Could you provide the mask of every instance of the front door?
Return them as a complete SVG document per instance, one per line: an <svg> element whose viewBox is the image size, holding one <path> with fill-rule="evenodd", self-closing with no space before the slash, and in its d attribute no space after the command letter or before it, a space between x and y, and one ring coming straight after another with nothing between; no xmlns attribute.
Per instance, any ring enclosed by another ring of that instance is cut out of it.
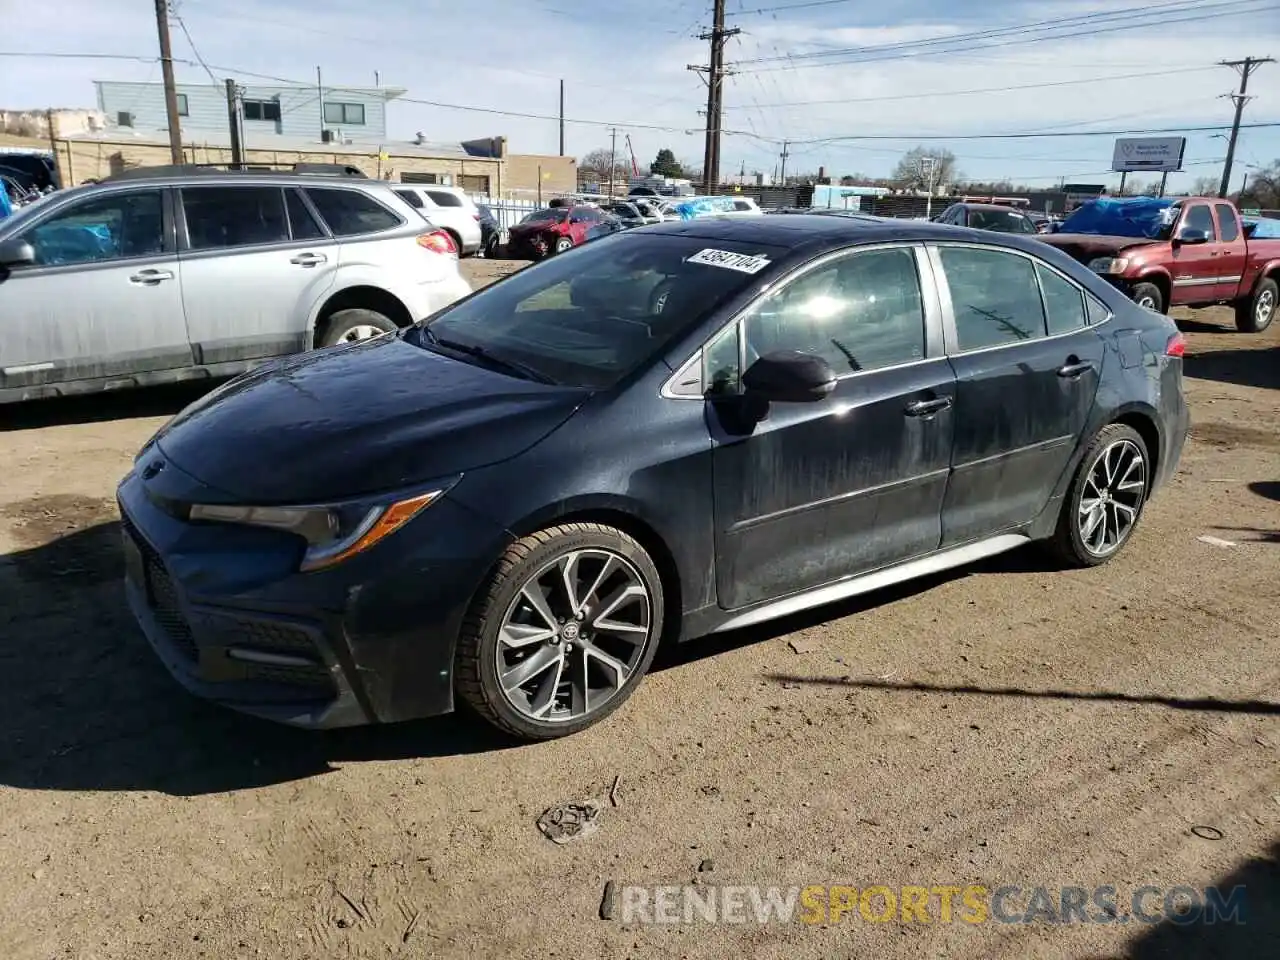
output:
<svg viewBox="0 0 1280 960"><path fill-rule="evenodd" d="M964 245L941 245L933 250L938 275L945 280L943 295L948 350L957 380L952 472L942 513L942 546L951 547L1013 529L1036 518L1046 506L1082 434L1094 402L1104 357L1103 341L1087 323L1085 292L1050 266L1030 256L1003 249Z"/></svg>
<svg viewBox="0 0 1280 960"><path fill-rule="evenodd" d="M125 383L136 375L189 366L191 359L179 290L178 265L165 213L167 194L162 188L108 192L102 189L35 221L20 237L34 248L36 262L0 271L0 390L92 379L117 379Z"/></svg>
<svg viewBox="0 0 1280 960"><path fill-rule="evenodd" d="M953 374L940 349L933 285L921 283L917 247L896 246L841 254L816 264L766 297L708 348L705 382L724 384L727 395L708 403L708 420L713 440L717 588L721 607L735 609L812 588L930 552L939 545L941 507L949 469L952 431ZM749 400L734 389L740 363L781 350L798 350L825 358L840 377L835 392L819 402L772 404L751 414Z"/></svg>
<svg viewBox="0 0 1280 960"><path fill-rule="evenodd" d="M338 247L316 221L296 189L247 185L185 187L180 191L181 224L185 221L186 245L181 255L183 300L189 334L200 363L209 364L265 358L296 352L307 346L310 309L333 284L338 264Z"/></svg>
<svg viewBox="0 0 1280 960"><path fill-rule="evenodd" d="M1220 243L1211 208L1207 203L1188 203L1177 225L1172 243L1172 282L1171 305L1210 303L1217 299L1222 273L1219 262L1224 245ZM1185 230L1202 230L1208 235L1208 241L1204 243L1180 243L1179 239Z"/></svg>

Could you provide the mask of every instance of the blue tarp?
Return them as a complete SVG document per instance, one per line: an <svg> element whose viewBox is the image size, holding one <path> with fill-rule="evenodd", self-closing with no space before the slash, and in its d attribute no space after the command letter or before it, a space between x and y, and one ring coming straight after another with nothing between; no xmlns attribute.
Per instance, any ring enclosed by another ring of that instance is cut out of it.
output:
<svg viewBox="0 0 1280 960"><path fill-rule="evenodd" d="M683 220L691 220L699 217L734 212L735 208L732 197L695 197L683 202L674 205L675 210Z"/></svg>
<svg viewBox="0 0 1280 960"><path fill-rule="evenodd" d="M1056 232L1157 239L1168 223L1168 211L1173 203L1170 199L1142 197L1121 199L1099 198L1088 201L1068 216Z"/></svg>
<svg viewBox="0 0 1280 960"><path fill-rule="evenodd" d="M1268 218L1242 218L1247 228L1253 225L1253 231L1248 234L1252 239L1280 239L1280 220Z"/></svg>

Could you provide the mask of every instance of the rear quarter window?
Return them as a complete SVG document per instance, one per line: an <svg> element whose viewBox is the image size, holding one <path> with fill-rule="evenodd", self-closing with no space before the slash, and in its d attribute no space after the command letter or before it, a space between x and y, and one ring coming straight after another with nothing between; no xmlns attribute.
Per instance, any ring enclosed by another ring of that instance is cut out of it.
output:
<svg viewBox="0 0 1280 960"><path fill-rule="evenodd" d="M456 195L446 191L439 191L427 190L426 193L438 206L445 207L453 207L458 208L464 205L462 199Z"/></svg>
<svg viewBox="0 0 1280 960"><path fill-rule="evenodd" d="M363 192L355 190L327 188L307 188L306 193L334 235L340 237L348 237L376 233L396 227L403 223L400 217Z"/></svg>

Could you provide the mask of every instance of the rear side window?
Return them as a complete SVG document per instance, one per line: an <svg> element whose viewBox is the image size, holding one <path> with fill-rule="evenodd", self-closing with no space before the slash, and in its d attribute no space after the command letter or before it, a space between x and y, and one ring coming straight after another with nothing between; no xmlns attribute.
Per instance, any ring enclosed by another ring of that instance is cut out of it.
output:
<svg viewBox="0 0 1280 960"><path fill-rule="evenodd" d="M286 218L283 191L277 187L230 186L226 187L184 187L181 192L190 248L196 250L231 248L284 242L290 239L288 222Z"/></svg>
<svg viewBox="0 0 1280 960"><path fill-rule="evenodd" d="M1086 327L1086 317L1082 294L1079 289L1056 273L1038 263L1036 267L1044 297L1047 331L1049 335L1068 333Z"/></svg>
<svg viewBox="0 0 1280 960"><path fill-rule="evenodd" d="M1045 318L1034 266L1029 258L997 250L944 246L939 250L953 305L959 351L967 351L1019 343L1045 335Z"/></svg>
<svg viewBox="0 0 1280 960"><path fill-rule="evenodd" d="M340 237L347 237L374 233L393 228L401 224L400 218L365 193L354 190L323 188L307 188L306 192L333 234Z"/></svg>
<svg viewBox="0 0 1280 960"><path fill-rule="evenodd" d="M462 199L455 194L445 191L440 191L426 190L427 195L439 206L444 207L461 207L464 205Z"/></svg>
<svg viewBox="0 0 1280 960"><path fill-rule="evenodd" d="M1181 226L1182 230L1202 230L1207 234L1210 242L1215 242L1217 235L1211 212L1207 204L1196 204L1189 208Z"/></svg>
<svg viewBox="0 0 1280 960"><path fill-rule="evenodd" d="M307 240L320 239L325 236L324 230L307 207L299 191L290 189L286 191L286 204L290 222L292 236L294 240Z"/></svg>
<svg viewBox="0 0 1280 960"><path fill-rule="evenodd" d="M397 195L410 205L416 209L422 209L424 206L423 200L418 193L412 190L396 190Z"/></svg>
<svg viewBox="0 0 1280 960"><path fill-rule="evenodd" d="M735 211L751 211L752 209L750 202L743 200L734 200L734 207Z"/></svg>
<svg viewBox="0 0 1280 960"><path fill-rule="evenodd" d="M1086 298L1088 313L1088 320L1090 324L1098 324L1104 322L1111 316L1111 312L1109 308L1094 296L1090 294L1086 294Z"/></svg>
<svg viewBox="0 0 1280 960"><path fill-rule="evenodd" d="M1234 209L1229 204L1216 204L1215 209L1220 239L1224 242L1232 242L1239 238L1239 230Z"/></svg>

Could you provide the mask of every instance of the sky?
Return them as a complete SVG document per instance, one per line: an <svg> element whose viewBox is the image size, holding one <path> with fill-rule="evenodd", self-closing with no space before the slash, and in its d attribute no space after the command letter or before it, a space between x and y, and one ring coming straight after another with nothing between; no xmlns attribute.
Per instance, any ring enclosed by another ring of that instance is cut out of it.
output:
<svg viewBox="0 0 1280 960"><path fill-rule="evenodd" d="M904 151L919 144L949 149L964 177L1051 186L1059 181L1108 183L1114 135L1078 136L1085 132L1229 125L1238 74L1218 60L1280 55L1280 0L970 0L966 3L937 0L727 0L727 25L742 31L727 41L722 173L774 171L787 141L787 171L887 176ZM312 84L318 65L328 85L371 86L376 78L409 91L388 107L389 138L408 141L419 130L432 142L504 135L515 153L557 153L559 79L566 87L567 153L576 157L609 144L613 126L621 153L628 135L643 169L662 147L700 167L706 91L700 75L687 68L707 61L711 0L384 0L172 0L174 54L179 82L202 83L230 76L251 83L255 73ZM160 81L153 0L46 0L39 30L12 30L0 44L6 54L98 54L101 58L0 55L0 108L93 107L95 79ZM1280 160L1280 62L1259 67L1251 79L1244 121L1277 125L1241 131L1233 185L1252 169ZM1170 189L1188 188L1196 177L1220 177L1226 142L1209 131L1188 133L1185 173L1170 175ZM953 137L1033 132L1073 135L1025 139L957 139ZM1054 21L1036 32L1016 28Z"/></svg>

